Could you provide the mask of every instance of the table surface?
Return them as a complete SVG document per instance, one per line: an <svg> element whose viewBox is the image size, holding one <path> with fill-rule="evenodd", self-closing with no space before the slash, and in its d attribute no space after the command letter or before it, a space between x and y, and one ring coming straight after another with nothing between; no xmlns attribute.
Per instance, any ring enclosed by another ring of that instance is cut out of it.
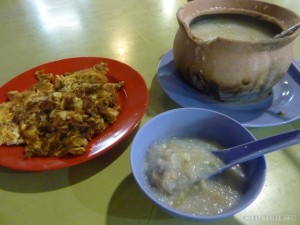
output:
<svg viewBox="0 0 300 225"><path fill-rule="evenodd" d="M63 0L59 1L41 0L1 0L0 5L0 73L0 86L12 78L29 69L44 63L64 58L86 56L96 56L110 58L126 63L140 72L146 82L149 92L149 105L140 125L141 126L153 116L178 106L165 95L156 80L157 65L162 56L172 48L173 41L178 25L175 14L178 8L184 4L185 0L133 0L129 1L115 0ZM197 224L193 222L175 218L165 213L147 199L135 182L131 171L129 157L131 144L134 133L110 151L99 157L74 167L44 172L22 172L0 167L0 225L45 225L49 224L74 225L105 225L182 224ZM300 146L294 146L287 149L267 155L267 178L262 193L248 208L232 217L221 221L211 222L207 224L226 224L230 225L247 224L300 224L300 172ZM300 127L300 121L298 120L284 125L249 129L258 139ZM300 3L295 0L272 0L268 1L288 8L300 14ZM300 39L295 39L294 57L300 60Z"/></svg>

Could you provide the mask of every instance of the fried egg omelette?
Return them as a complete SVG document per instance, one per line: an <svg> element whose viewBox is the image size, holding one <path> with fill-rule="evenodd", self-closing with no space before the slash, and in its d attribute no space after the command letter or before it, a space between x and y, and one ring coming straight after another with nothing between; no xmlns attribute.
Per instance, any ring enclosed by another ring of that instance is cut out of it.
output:
<svg viewBox="0 0 300 225"><path fill-rule="evenodd" d="M7 92L8 100L0 105L0 145L25 145L25 149L24 157L46 157L50 156L61 157L67 155L80 155L85 153L88 141L98 134L102 132L117 120L120 108L117 98L117 91L123 87L124 82L110 83L107 76L108 68L106 63L98 63L92 67L74 72L61 75L46 74L43 70L36 72L37 82L27 90L22 92L14 91Z"/></svg>

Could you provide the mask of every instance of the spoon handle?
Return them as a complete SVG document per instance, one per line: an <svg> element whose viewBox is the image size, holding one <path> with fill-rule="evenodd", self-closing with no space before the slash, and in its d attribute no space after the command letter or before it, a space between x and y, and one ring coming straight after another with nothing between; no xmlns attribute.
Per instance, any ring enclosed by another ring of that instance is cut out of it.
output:
<svg viewBox="0 0 300 225"><path fill-rule="evenodd" d="M277 135L258 140L237 146L220 151L215 151L220 158L225 162L227 168L231 167L235 165L252 159L271 152L277 150L285 148L300 143L300 131L299 129Z"/></svg>
<svg viewBox="0 0 300 225"><path fill-rule="evenodd" d="M291 34L300 27L300 23L298 23L294 25L286 30L282 31L281 33L274 36L274 38L281 38Z"/></svg>

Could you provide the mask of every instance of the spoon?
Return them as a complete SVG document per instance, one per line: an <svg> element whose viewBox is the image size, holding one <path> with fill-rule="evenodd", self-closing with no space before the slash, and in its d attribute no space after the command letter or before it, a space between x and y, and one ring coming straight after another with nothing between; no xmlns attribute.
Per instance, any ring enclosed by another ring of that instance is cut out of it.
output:
<svg viewBox="0 0 300 225"><path fill-rule="evenodd" d="M285 30L278 34L274 36L275 40L277 38L282 38L286 36L291 34L300 27L300 23L298 23L294 25Z"/></svg>
<svg viewBox="0 0 300 225"><path fill-rule="evenodd" d="M277 150L280 150L287 147L298 144L300 143L300 131L299 129L277 135L257 140L243 144L233 147L222 150L213 150L212 153L223 161L224 164L219 168L209 175L208 175L207 179L208 179L219 174L235 165L245 162L263 155Z"/></svg>

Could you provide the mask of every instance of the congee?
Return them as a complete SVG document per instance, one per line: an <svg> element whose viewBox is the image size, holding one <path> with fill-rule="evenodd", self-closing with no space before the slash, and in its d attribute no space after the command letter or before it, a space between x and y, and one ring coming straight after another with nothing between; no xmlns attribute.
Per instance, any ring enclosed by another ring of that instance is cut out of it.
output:
<svg viewBox="0 0 300 225"><path fill-rule="evenodd" d="M222 166L223 162L209 151L213 149L220 149L223 147L217 143L208 140L196 138L184 138L172 137L153 144L148 151L145 162L145 173L149 184L149 188L153 191L159 201L168 206L183 212L190 213L194 215L212 215L221 214L237 204L242 194L246 179L244 173L239 165L232 168L220 175L212 179L206 180L207 175Z"/></svg>
<svg viewBox="0 0 300 225"><path fill-rule="evenodd" d="M259 41L274 37L277 34L282 30L279 27L272 23L262 20L256 19L250 16L240 15L236 14L217 14L211 15L202 16L196 19L190 26L192 33L203 40L212 40L218 37L221 37L234 40L251 41Z"/></svg>

